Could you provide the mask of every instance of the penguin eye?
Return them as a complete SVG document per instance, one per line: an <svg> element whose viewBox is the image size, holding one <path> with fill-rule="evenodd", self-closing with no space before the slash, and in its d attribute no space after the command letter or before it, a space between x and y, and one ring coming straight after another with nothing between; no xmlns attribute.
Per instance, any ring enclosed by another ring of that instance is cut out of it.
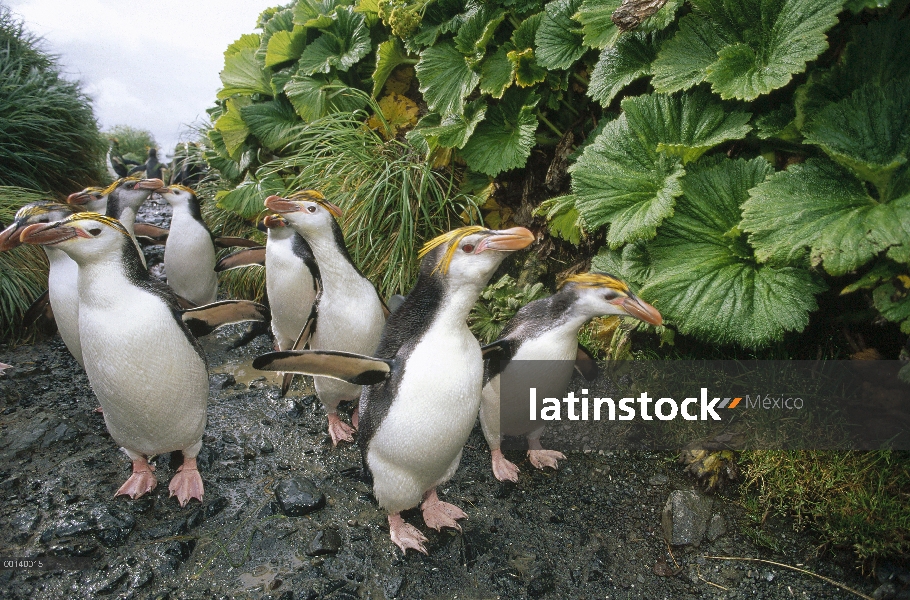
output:
<svg viewBox="0 0 910 600"><path fill-rule="evenodd" d="M611 290L609 290L604 293L604 298L608 301L615 300L618 296L618 295L615 291Z"/></svg>
<svg viewBox="0 0 910 600"><path fill-rule="evenodd" d="M311 206L307 206L307 211L311 213L315 213L317 209L316 208L315 206L309 205Z"/></svg>
<svg viewBox="0 0 910 600"><path fill-rule="evenodd" d="M40 218L39 218L37 222L40 223L47 223L49 222L49 218L45 216Z"/></svg>
<svg viewBox="0 0 910 600"><path fill-rule="evenodd" d="M462 248L462 250L466 253L470 253L474 251L475 247L474 245L470 244L465 244Z"/></svg>
<svg viewBox="0 0 910 600"><path fill-rule="evenodd" d="M93 236L96 236L100 234L102 230L99 228L92 228L87 230L87 232Z"/></svg>

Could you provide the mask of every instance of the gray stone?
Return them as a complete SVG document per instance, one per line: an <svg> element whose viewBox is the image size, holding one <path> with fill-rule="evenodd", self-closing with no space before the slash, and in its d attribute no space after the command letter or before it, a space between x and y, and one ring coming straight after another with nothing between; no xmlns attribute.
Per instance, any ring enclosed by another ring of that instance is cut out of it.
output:
<svg viewBox="0 0 910 600"><path fill-rule="evenodd" d="M342 546L342 540L336 527L330 527L318 532L307 549L306 554L310 556L316 556L328 554L336 554Z"/></svg>
<svg viewBox="0 0 910 600"><path fill-rule="evenodd" d="M216 373L209 376L210 384L209 386L211 391L220 391L232 386L236 383L235 377L228 373Z"/></svg>
<svg viewBox="0 0 910 600"><path fill-rule="evenodd" d="M103 505L98 505L91 510L91 515L95 521L97 539L106 547L114 547L122 545L135 526L135 519L132 514L119 508Z"/></svg>
<svg viewBox="0 0 910 600"><path fill-rule="evenodd" d="M711 519L707 528L706 537L708 541L713 542L727 532L725 520L721 514L714 514Z"/></svg>
<svg viewBox="0 0 910 600"><path fill-rule="evenodd" d="M652 486L659 486L666 485L669 481L669 477L665 474L656 474L648 479L648 484Z"/></svg>
<svg viewBox="0 0 910 600"><path fill-rule="evenodd" d="M319 509L325 505L325 496L311 480L303 477L293 477L280 482L275 489L275 496L283 514L287 516L302 516Z"/></svg>
<svg viewBox="0 0 910 600"><path fill-rule="evenodd" d="M662 513L662 527L665 538L671 545L688 545L699 546L705 534L711 514L713 500L694 490L675 490L670 494Z"/></svg>
<svg viewBox="0 0 910 600"><path fill-rule="evenodd" d="M892 600L896 595L898 590L895 584L890 582L888 582L878 587L873 593L871 597L875 600Z"/></svg>
<svg viewBox="0 0 910 600"><path fill-rule="evenodd" d="M13 535L13 541L18 542L24 542L32 535L40 519L40 515L36 509L25 509L16 515L11 522L14 530Z"/></svg>

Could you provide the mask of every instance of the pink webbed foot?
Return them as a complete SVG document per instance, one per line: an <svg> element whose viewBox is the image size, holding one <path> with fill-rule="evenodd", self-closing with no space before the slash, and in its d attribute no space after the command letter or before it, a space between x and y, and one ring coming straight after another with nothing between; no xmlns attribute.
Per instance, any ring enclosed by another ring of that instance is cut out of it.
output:
<svg viewBox="0 0 910 600"><path fill-rule="evenodd" d="M351 426L343 422L336 413L330 413L327 415L329 424L328 427L328 431L331 437L334 446L337 446L339 441L354 442L353 434L354 430Z"/></svg>
<svg viewBox="0 0 910 600"><path fill-rule="evenodd" d="M492 467L495 477L500 481L511 481L517 483L520 470L516 465L505 458L500 449L491 450L492 460Z"/></svg>
<svg viewBox="0 0 910 600"><path fill-rule="evenodd" d="M421 507L425 524L429 527L439 531L444 527L449 527L461 531L461 527L456 520L467 518L467 514L457 507L451 504L442 501L438 498L435 488L425 493Z"/></svg>
<svg viewBox="0 0 910 600"><path fill-rule="evenodd" d="M99 406L93 410L93 412L99 414L103 414L103 407Z"/></svg>
<svg viewBox="0 0 910 600"><path fill-rule="evenodd" d="M554 469L558 469L558 460L565 460L566 456L561 452L553 450L537 449L527 451L529 460L534 467L541 470L547 467Z"/></svg>
<svg viewBox="0 0 910 600"><path fill-rule="evenodd" d="M203 498L203 482L196 466L196 459L185 458L183 463L172 479L169 485L170 497L176 496L179 502L181 507L186 506L190 499L194 498L202 502Z"/></svg>
<svg viewBox="0 0 910 600"><path fill-rule="evenodd" d="M352 425L355 430L359 430L359 405L353 412L351 416L351 421Z"/></svg>
<svg viewBox="0 0 910 600"><path fill-rule="evenodd" d="M145 458L133 461L133 470L132 474L129 478L118 490L114 496L126 495L133 499L138 498L154 490L157 485L157 480L153 473L155 467L150 465Z"/></svg>
<svg viewBox="0 0 910 600"><path fill-rule="evenodd" d="M405 522L401 517L399 512L388 516L388 520L391 539L402 551L405 555L409 548L427 555L429 554L423 544L429 540L415 527Z"/></svg>

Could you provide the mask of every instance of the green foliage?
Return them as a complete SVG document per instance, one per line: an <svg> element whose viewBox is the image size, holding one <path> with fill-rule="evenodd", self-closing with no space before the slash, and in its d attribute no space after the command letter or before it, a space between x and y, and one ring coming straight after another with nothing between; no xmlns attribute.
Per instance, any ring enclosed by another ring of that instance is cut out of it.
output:
<svg viewBox="0 0 910 600"><path fill-rule="evenodd" d="M482 344L488 344L498 339L500 333L508 322L522 306L530 302L547 296L548 294L542 283L526 284L521 284L509 275L505 275L497 281L488 285L481 294L479 301L472 310L468 319L469 327Z"/></svg>
<svg viewBox="0 0 910 600"><path fill-rule="evenodd" d="M36 298L47 289L48 264L44 253L39 247L32 245L22 245L12 250L0 253L0 339L13 339L22 334L21 319L27 309ZM15 214L23 205L40 200L49 199L47 194L19 188L1 186L0 191L0 223L4 227L11 223Z"/></svg>
<svg viewBox="0 0 910 600"><path fill-rule="evenodd" d="M38 39L27 32L6 7L0 6L0 165L0 185L42 190L65 195L89 185L99 184L106 179L103 163L108 144L99 133L89 100L78 84L63 79L55 58L42 50Z"/></svg>
<svg viewBox="0 0 910 600"><path fill-rule="evenodd" d="M145 162L147 155L148 149L153 148L158 149L158 146L151 132L126 125L117 125L102 133L108 140L117 142L117 149L123 157L140 162Z"/></svg>

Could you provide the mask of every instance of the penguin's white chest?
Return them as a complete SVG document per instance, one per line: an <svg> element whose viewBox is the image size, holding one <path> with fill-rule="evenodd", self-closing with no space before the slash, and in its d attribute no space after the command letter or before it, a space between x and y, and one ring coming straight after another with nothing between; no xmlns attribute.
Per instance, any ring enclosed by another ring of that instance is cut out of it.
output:
<svg viewBox="0 0 910 600"><path fill-rule="evenodd" d="M90 284L80 280L79 328L86 371L93 389L104 409L104 418L111 435L118 444L132 451L148 455L188 448L200 440L206 419L208 381L205 363L195 350L165 303L155 295L133 285L115 285L95 277Z"/></svg>
<svg viewBox="0 0 910 600"><path fill-rule="evenodd" d="M215 250L209 234L204 227L189 214L175 209L164 253L164 264L168 283L178 295L198 305L204 305L215 301L217 297L217 275L214 270L215 262Z"/></svg>
<svg viewBox="0 0 910 600"><path fill-rule="evenodd" d="M436 326L426 333L407 359L395 398L368 445L367 462L374 477L374 492L380 504L392 512L416 505L423 492L454 474L463 447L473 427L480 403L482 360L478 342L466 327L456 332L449 331L443 326Z"/></svg>
<svg viewBox="0 0 910 600"><path fill-rule="evenodd" d="M296 340L309 317L316 294L314 279L304 260L293 252L293 237L276 239L271 235L266 246L266 286L272 317L272 328L281 351L290 349Z"/></svg>
<svg viewBox="0 0 910 600"><path fill-rule="evenodd" d="M78 264L62 251L52 247L45 248L49 263L48 293L58 330L67 348L79 364L83 363L78 321L79 307L79 299L77 283L78 279Z"/></svg>

